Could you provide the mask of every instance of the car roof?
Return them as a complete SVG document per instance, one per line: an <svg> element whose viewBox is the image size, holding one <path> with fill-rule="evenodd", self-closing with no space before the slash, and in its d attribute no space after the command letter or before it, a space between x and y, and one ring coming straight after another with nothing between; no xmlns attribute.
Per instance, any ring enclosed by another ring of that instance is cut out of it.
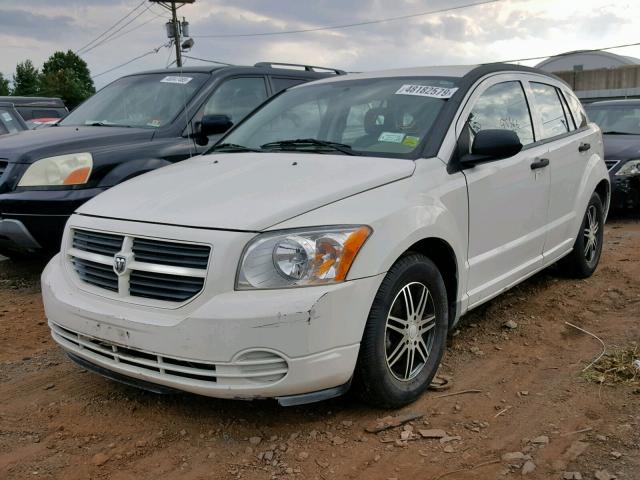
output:
<svg viewBox="0 0 640 480"><path fill-rule="evenodd" d="M264 63L251 66L227 65L229 66L186 66L181 68L159 69L138 72L125 76L129 77L132 76L150 74L180 75L188 73L199 73L212 74L220 72L231 74L253 73L268 74L309 78L326 78L329 72L338 72L337 70L329 69L318 71L299 68L280 68L269 66L271 64ZM321 67L312 67L315 68L323 68ZM333 77L338 75L332 74ZM305 67L301 65L298 67Z"/></svg>
<svg viewBox="0 0 640 480"><path fill-rule="evenodd" d="M0 102L12 103L16 106L50 107L57 108L65 108L64 102L60 98L50 97L35 97L13 96L0 96Z"/></svg>
<svg viewBox="0 0 640 480"><path fill-rule="evenodd" d="M506 73L511 72L532 73L546 76L562 83L568 86L563 80L550 73L535 68L505 63L491 63L491 64L434 66L407 68L358 73L341 76L336 76L319 80L309 84L300 85L294 88L298 88L322 83L363 79L415 77L433 77L456 78L463 79L465 84L469 84L473 83L482 77L492 73Z"/></svg>
<svg viewBox="0 0 640 480"><path fill-rule="evenodd" d="M585 108L592 106L640 106L640 99L621 99L617 100L609 100L593 102L586 104Z"/></svg>

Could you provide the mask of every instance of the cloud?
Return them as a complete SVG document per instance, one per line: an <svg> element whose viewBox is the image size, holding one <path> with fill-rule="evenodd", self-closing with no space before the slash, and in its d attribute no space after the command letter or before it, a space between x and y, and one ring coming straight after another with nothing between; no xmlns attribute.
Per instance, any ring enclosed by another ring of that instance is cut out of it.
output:
<svg viewBox="0 0 640 480"><path fill-rule="evenodd" d="M9 36L21 37L29 39L46 40L54 40L68 35L71 30L82 32L83 28L74 18L68 15L61 15L49 16L16 9L3 9L0 9L0 30L4 35Z"/></svg>

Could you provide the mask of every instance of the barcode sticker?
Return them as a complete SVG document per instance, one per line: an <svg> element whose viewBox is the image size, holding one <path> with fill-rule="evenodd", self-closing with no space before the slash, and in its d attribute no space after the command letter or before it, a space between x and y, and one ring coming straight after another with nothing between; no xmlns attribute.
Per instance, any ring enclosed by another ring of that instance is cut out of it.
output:
<svg viewBox="0 0 640 480"><path fill-rule="evenodd" d="M457 87L453 88L418 85L407 85L402 86L396 93L398 95L408 95L430 97L435 98L448 99L459 89Z"/></svg>
<svg viewBox="0 0 640 480"><path fill-rule="evenodd" d="M192 77L172 76L165 76L161 81L161 83L165 83L182 84L182 85L187 84L192 80Z"/></svg>

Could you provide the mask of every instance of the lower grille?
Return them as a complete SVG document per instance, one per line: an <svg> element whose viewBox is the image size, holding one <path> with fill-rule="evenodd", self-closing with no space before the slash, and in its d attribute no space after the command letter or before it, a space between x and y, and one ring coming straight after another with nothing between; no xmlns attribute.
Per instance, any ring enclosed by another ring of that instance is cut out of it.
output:
<svg viewBox="0 0 640 480"><path fill-rule="evenodd" d="M111 266L76 257L71 259L71 262L80 279L89 284L115 292L118 292L118 278Z"/></svg>
<svg viewBox="0 0 640 480"><path fill-rule="evenodd" d="M53 338L65 348L84 357L105 362L115 367L122 364L142 370L149 378L198 381L219 385L242 385L271 384L281 379L288 373L288 365L285 359L274 353L267 351L252 351L240 355L236 361L229 363L214 363L183 359L161 355L134 348L126 347L78 333L54 323L50 323Z"/></svg>

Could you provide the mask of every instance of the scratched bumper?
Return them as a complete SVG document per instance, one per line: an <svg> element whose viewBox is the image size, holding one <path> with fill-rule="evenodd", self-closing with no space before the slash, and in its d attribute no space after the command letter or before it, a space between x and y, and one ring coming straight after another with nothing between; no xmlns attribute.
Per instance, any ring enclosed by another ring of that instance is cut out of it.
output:
<svg viewBox="0 0 640 480"><path fill-rule="evenodd" d="M42 289L46 313L55 340L67 351L103 368L140 380L199 394L224 398L262 398L301 394L335 387L347 383L352 376L366 319L375 294L382 279L382 275L328 286L266 291L225 291L185 308L170 310L132 305L80 291L65 268L63 258L58 254L42 273ZM260 363L277 357L282 360L278 365L287 371L283 375L264 378L255 373L243 377L242 372L251 371ZM210 365L214 374L207 378L190 368ZM181 365L188 375L174 374L166 362ZM108 350L125 353L119 357L111 357Z"/></svg>

